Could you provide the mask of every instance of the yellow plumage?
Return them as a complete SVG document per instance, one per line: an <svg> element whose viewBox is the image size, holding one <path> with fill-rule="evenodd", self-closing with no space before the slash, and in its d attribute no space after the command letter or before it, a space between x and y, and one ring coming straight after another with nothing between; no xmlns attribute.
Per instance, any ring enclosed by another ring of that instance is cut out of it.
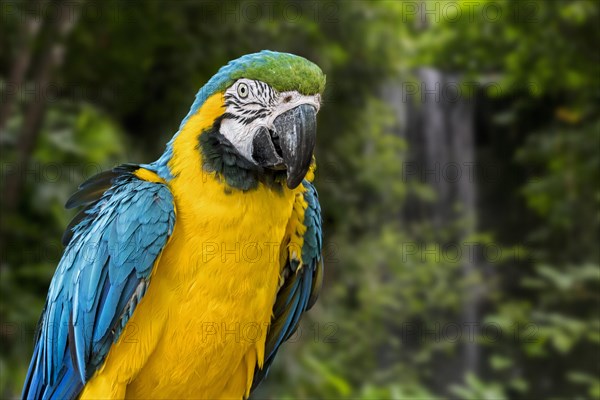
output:
<svg viewBox="0 0 600 400"><path fill-rule="evenodd" d="M302 249L301 223L306 204L301 193L305 190L301 185L292 191L286 187L278 191L262 185L255 191L225 193L224 184L202 169L201 155L197 148L198 134L210 126L224 111L223 94L217 93L208 99L199 111L188 120L173 144L173 156L169 166L175 178L167 183L175 198L176 223L173 234L155 265L148 290L133 314L119 340L112 346L104 364L88 382L81 395L81 399L116 398L240 398L249 396L255 366L263 364L266 333L279 284L282 263L288 255ZM144 180L162 182L161 178L147 170L137 170L137 176Z"/></svg>

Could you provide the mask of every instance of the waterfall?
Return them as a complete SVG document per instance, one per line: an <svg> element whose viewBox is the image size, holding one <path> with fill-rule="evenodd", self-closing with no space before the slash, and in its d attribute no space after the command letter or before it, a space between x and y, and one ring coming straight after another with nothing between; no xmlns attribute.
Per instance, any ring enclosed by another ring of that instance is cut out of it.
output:
<svg viewBox="0 0 600 400"><path fill-rule="evenodd" d="M444 72L431 68L421 68L415 71L416 80L389 82L383 92L384 97L392 107L401 126L396 133L407 141L409 152L408 162L414 177L432 187L436 195L436 201L424 206L422 201L408 200L403 218L406 224L417 221L431 223L435 231L447 230L454 226L460 226L460 230L453 233L451 239L440 237L436 239L459 245L477 229L477 197L475 137L475 111L473 93L466 93L460 85L461 76ZM462 345L460 358L444 368L443 375L460 380L467 371L479 372L480 348L474 340L466 340ZM472 285L464 296L459 324L478 323L481 288ZM463 252L460 265L462 276L470 276L477 270L479 262L475 255Z"/></svg>

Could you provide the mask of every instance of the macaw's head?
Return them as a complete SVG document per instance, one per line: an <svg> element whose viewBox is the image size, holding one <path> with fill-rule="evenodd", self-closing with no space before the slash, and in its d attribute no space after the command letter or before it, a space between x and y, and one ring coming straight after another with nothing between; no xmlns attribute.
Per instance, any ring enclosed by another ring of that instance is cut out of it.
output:
<svg viewBox="0 0 600 400"><path fill-rule="evenodd" d="M308 171L312 162L316 138L316 118L325 84L325 77L319 67L306 59L292 54L266 51L239 57L220 69L199 92L190 112L182 124L180 131L198 114L218 103L219 112L213 112L209 126L203 128L198 137L204 170L220 173L230 186L244 190L255 188L260 181L275 185L285 185L292 189L301 183Z"/></svg>

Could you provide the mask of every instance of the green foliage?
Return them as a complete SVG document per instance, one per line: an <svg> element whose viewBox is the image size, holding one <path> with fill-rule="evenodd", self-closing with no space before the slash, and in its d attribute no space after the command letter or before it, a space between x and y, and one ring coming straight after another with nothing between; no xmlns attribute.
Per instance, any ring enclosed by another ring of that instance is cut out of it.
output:
<svg viewBox="0 0 600 400"><path fill-rule="evenodd" d="M596 310L587 305L597 303L600 286L600 266L589 264L578 266L569 266L560 268L543 265L537 266L535 275L522 279L522 286L530 290L529 300L504 300L497 314L488 316L488 323L495 323L505 332L509 332L504 343L489 343L495 355L490 358L491 367L501 376L509 374L515 379L530 383L523 391L535 389L546 377L534 369L522 370L517 376L506 368L515 362L524 363L526 359L532 360L532 364L549 363L577 354L577 362L553 378L560 382L560 390L563 394L587 392L593 398L599 381L582 378L578 380L572 376L586 375L581 370L593 371L597 353L600 346L600 319ZM513 361L505 356L511 353Z"/></svg>
<svg viewBox="0 0 600 400"><path fill-rule="evenodd" d="M440 1L423 10L437 10L437 13L425 13L425 18L408 7L404 8L404 18L410 22L402 26L416 38L407 49L411 65L435 65L445 70L466 72L470 77L480 79L482 83L494 83L486 86L490 95L508 95L518 92L525 92L536 98L552 93L570 92L569 101L578 107L590 107L589 101L595 98L594 88L598 88L600 84L597 65L589 56L596 53L596 45L598 38L597 19L600 12L596 3L588 0L568 1L536 1L486 0L474 2ZM423 24L428 25L428 29L422 29Z"/></svg>
<svg viewBox="0 0 600 400"><path fill-rule="evenodd" d="M466 375L465 385L453 385L450 391L461 399L472 399L495 400L505 400L509 398L504 394L504 390L500 384L491 384L483 382L471 373Z"/></svg>
<svg viewBox="0 0 600 400"><path fill-rule="evenodd" d="M547 222L532 234L532 240L544 243L555 243L556 247L548 248L544 258L550 257L564 261L592 262L600 263L600 255L597 250L597 240L600 233L600 190L597 184L600 180L600 154L597 146L600 142L600 119L575 126L551 126L544 132L539 132L530 136L525 144L517 153L517 160L529 166L532 170L532 175L523 190L528 206Z"/></svg>

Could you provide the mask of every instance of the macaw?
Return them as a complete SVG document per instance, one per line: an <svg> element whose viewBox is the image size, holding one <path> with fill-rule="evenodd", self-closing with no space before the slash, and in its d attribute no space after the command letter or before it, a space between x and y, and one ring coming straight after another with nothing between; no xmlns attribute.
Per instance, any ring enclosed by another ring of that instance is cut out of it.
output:
<svg viewBox="0 0 600 400"><path fill-rule="evenodd" d="M124 164L84 181L65 207L84 207L69 225L63 237L65 250L53 277L35 336L34 350L21 397L28 399L180 398L247 398L266 375L280 347L296 330L301 316L316 303L323 277L321 216L317 193L312 183L315 166L316 118L325 84L325 76L316 64L296 55L265 50L230 61L199 90L190 110L159 160L148 164Z"/></svg>

